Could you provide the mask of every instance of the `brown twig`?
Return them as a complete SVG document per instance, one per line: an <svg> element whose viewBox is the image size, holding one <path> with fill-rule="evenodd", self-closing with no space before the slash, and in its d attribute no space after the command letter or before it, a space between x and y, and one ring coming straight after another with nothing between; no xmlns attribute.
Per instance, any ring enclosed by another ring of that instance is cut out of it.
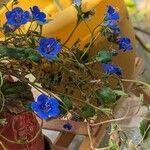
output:
<svg viewBox="0 0 150 150"><path fill-rule="evenodd" d="M134 29L147 35L150 36L150 32L149 32L138 27L134 27Z"/></svg>
<svg viewBox="0 0 150 150"><path fill-rule="evenodd" d="M143 48L144 49L148 52L150 53L150 49L144 44L140 37L136 34L135 37L136 39L140 44Z"/></svg>

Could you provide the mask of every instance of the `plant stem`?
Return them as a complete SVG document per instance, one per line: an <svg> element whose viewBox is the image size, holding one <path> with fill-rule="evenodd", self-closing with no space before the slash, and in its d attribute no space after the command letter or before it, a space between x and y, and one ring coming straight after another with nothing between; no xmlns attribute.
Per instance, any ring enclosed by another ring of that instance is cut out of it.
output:
<svg viewBox="0 0 150 150"><path fill-rule="evenodd" d="M2 142L0 140L0 145L2 146L3 150L8 150Z"/></svg>
<svg viewBox="0 0 150 150"><path fill-rule="evenodd" d="M138 83L143 85L149 88L150 90L150 85L142 81L133 80L125 79L121 79L121 81L126 82Z"/></svg>
<svg viewBox="0 0 150 150"><path fill-rule="evenodd" d="M63 46L66 45L72 36L79 25L80 23L80 21L78 22L77 23L72 31L66 40L63 44Z"/></svg>
<svg viewBox="0 0 150 150"><path fill-rule="evenodd" d="M2 101L2 105L0 109L0 112L2 112L4 108L5 104L5 99L3 93L1 92L1 88L0 91L0 98Z"/></svg>

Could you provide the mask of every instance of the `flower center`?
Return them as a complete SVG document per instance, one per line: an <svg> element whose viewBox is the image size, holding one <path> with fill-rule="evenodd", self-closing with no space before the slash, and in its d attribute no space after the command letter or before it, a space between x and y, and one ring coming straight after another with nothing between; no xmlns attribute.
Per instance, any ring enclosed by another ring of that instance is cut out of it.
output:
<svg viewBox="0 0 150 150"><path fill-rule="evenodd" d="M53 45L54 47L54 42L52 43L47 45L46 50L47 55L48 54L52 52L53 50L54 52L54 48Z"/></svg>
<svg viewBox="0 0 150 150"><path fill-rule="evenodd" d="M41 107L44 112L49 112L47 111L51 110L51 105L48 103L44 103L46 104L41 105Z"/></svg>
<svg viewBox="0 0 150 150"><path fill-rule="evenodd" d="M15 17L15 21L18 23L20 23L22 19L22 15L21 14L17 14Z"/></svg>

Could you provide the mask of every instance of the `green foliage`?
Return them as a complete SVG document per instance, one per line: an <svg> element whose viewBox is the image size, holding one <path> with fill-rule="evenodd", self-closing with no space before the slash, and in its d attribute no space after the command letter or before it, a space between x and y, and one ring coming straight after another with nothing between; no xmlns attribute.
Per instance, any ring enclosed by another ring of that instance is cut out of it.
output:
<svg viewBox="0 0 150 150"><path fill-rule="evenodd" d="M145 120L141 121L139 129L140 129L140 132L143 140L142 141L142 145L144 149L149 149L150 147L150 128L149 121L148 120Z"/></svg>
<svg viewBox="0 0 150 150"><path fill-rule="evenodd" d="M9 112L16 113L16 114L26 110L30 110L26 106L34 100L33 95L31 91L31 87L30 86L19 81L15 82L4 81L2 88L1 86L1 91L3 94L4 99L5 97L5 103L4 110L8 110Z"/></svg>
<svg viewBox="0 0 150 150"><path fill-rule="evenodd" d="M87 119L94 116L96 114L95 109L91 106L87 104L82 108L81 116L82 114L82 117Z"/></svg>
<svg viewBox="0 0 150 150"><path fill-rule="evenodd" d="M78 24L82 19L83 21L82 14L83 14L81 6L75 5L75 8L77 12Z"/></svg>
<svg viewBox="0 0 150 150"><path fill-rule="evenodd" d="M103 63L107 63L111 61L112 61L112 56L111 52L110 52L107 50L103 50L99 52L98 53L95 58L96 61Z"/></svg>
<svg viewBox="0 0 150 150"><path fill-rule="evenodd" d="M113 90L116 95L119 96L127 96L129 95L124 92L125 91L117 90Z"/></svg>
<svg viewBox="0 0 150 150"><path fill-rule="evenodd" d="M28 59L35 62L39 62L41 57L37 52L37 51L31 48L24 48L12 47L8 47L1 45L0 46L0 54L1 56L5 56L12 59Z"/></svg>
<svg viewBox="0 0 150 150"><path fill-rule="evenodd" d="M29 141L26 139L21 139L16 142L19 144L25 144Z"/></svg>
<svg viewBox="0 0 150 150"><path fill-rule="evenodd" d="M9 82L5 81L2 87L2 89L1 89L4 95L15 94L16 93L21 95L26 91L28 90L28 86L27 85L22 83L18 81L19 82Z"/></svg>
<svg viewBox="0 0 150 150"><path fill-rule="evenodd" d="M146 135L147 133L146 132L147 132L147 129L148 129L148 122L144 120L140 122L140 126L139 129L140 129L140 132L142 136L144 136L144 140L148 136ZM145 134L146 133L146 134Z"/></svg>
<svg viewBox="0 0 150 150"><path fill-rule="evenodd" d="M125 0L125 2L127 6L129 12L131 13L135 13L136 11L136 5L134 1L135 0Z"/></svg>
<svg viewBox="0 0 150 150"><path fill-rule="evenodd" d="M61 111L62 114L66 114L67 112L67 110L71 110L73 105L72 101L70 100L71 99L65 96L63 96L62 98L61 96L61 101L62 99L63 103L61 103L60 107Z"/></svg>
<svg viewBox="0 0 150 150"><path fill-rule="evenodd" d="M116 102L117 96L115 92L110 88L108 87L104 87L103 89L99 90L97 90L95 94L96 94L97 99L104 105L108 105Z"/></svg>

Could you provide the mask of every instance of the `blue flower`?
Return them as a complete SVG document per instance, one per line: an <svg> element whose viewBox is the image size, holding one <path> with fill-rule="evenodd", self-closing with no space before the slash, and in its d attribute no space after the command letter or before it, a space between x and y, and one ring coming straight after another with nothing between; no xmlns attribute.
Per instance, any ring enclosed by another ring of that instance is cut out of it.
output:
<svg viewBox="0 0 150 150"><path fill-rule="evenodd" d="M114 8L112 6L108 6L107 12L105 18L106 21L110 20L117 21L118 21L120 17L119 16L118 12L116 12Z"/></svg>
<svg viewBox="0 0 150 150"><path fill-rule="evenodd" d="M74 4L78 6L82 5L81 4L81 0L73 0L73 4Z"/></svg>
<svg viewBox="0 0 150 150"><path fill-rule="evenodd" d="M121 70L120 68L113 64L104 64L103 62L102 67L103 69L107 74L112 75L110 74L115 74L119 76L121 76L122 75Z"/></svg>
<svg viewBox="0 0 150 150"><path fill-rule="evenodd" d="M31 8L32 16L33 18L32 19L36 21L41 23L45 23L46 21L46 15L43 11L42 13L39 8L37 7L39 6L35 6Z"/></svg>
<svg viewBox="0 0 150 150"><path fill-rule="evenodd" d="M48 60L50 60L56 57L59 53L61 49L61 44L54 38L41 38L39 42L39 44L38 49L42 56L46 58Z"/></svg>
<svg viewBox="0 0 150 150"><path fill-rule="evenodd" d="M47 119L51 117L58 117L60 113L59 104L58 100L56 98L52 97L48 97L47 95L43 94L42 94L37 98L37 102L33 102L31 105L32 110L36 113L37 113L38 116L43 119Z"/></svg>
<svg viewBox="0 0 150 150"><path fill-rule="evenodd" d="M120 32L120 28L116 23L115 21L109 20L107 21L106 21L102 24L106 27L109 28L111 33L115 34L119 34Z"/></svg>
<svg viewBox="0 0 150 150"><path fill-rule="evenodd" d="M129 51L133 49L131 44L131 40L128 38L126 37L122 37L124 38L120 38L119 41L119 49L123 50L124 51Z"/></svg>
<svg viewBox="0 0 150 150"><path fill-rule="evenodd" d="M7 24L10 25L18 27L22 25L27 23L30 19L30 15L28 11L24 11L19 7L14 8L12 11L8 11L6 12Z"/></svg>
<svg viewBox="0 0 150 150"><path fill-rule="evenodd" d="M72 125L69 123L65 123L67 124L64 124L63 128L64 126L64 129L71 130L72 129Z"/></svg>

